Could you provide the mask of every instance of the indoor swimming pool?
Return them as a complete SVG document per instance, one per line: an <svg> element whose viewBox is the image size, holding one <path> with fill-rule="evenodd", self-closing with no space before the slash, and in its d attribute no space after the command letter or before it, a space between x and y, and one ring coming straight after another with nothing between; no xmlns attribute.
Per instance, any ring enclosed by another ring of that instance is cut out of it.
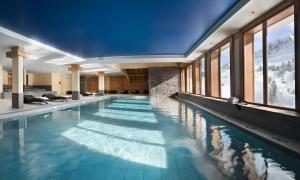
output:
<svg viewBox="0 0 300 180"><path fill-rule="evenodd" d="M231 179L270 179L275 180L300 179L300 160L266 143L258 138L243 132L206 112L169 98L150 98L141 96L139 97L125 97L115 98L40 115L1 122L0 127L0 179L62 179L145 180L166 180Z"/></svg>

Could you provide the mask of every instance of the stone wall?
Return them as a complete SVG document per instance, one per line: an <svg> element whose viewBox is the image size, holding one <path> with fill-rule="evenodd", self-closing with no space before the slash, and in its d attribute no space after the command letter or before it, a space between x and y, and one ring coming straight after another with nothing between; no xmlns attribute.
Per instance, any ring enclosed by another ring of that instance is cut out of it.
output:
<svg viewBox="0 0 300 180"><path fill-rule="evenodd" d="M149 90L150 96L159 96L157 95L169 96L179 91L180 89L180 69L175 67L158 67L156 68L149 68Z"/></svg>

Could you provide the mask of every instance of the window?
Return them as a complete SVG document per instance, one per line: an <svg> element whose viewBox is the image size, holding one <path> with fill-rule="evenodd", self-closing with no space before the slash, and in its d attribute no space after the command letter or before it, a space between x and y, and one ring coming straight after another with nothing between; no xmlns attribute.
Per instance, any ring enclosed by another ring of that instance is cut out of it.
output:
<svg viewBox="0 0 300 180"><path fill-rule="evenodd" d="M245 74L244 78L245 90L245 100L249 102L262 103L263 103L263 50L262 27L262 23L244 34L244 44Z"/></svg>
<svg viewBox="0 0 300 180"><path fill-rule="evenodd" d="M205 58L202 58L200 61L200 65L201 73L200 78L201 76L201 93L202 95L206 95L205 90L206 90L205 87Z"/></svg>
<svg viewBox="0 0 300 180"><path fill-rule="evenodd" d="M182 92L186 92L186 82L185 69L181 69L181 90Z"/></svg>
<svg viewBox="0 0 300 180"><path fill-rule="evenodd" d="M220 73L221 97L224 98L229 98L231 94L230 81L230 43L228 43L221 47L220 58Z"/></svg>
<svg viewBox="0 0 300 180"><path fill-rule="evenodd" d="M214 50L211 54L211 95L214 97L229 98L231 95L231 83L230 76L231 70L230 72L231 52L231 43L229 42Z"/></svg>
<svg viewBox="0 0 300 180"><path fill-rule="evenodd" d="M194 64L195 74L195 92L196 94L200 94L201 89L200 88L200 84L201 86L200 81L201 80L200 77L201 77L200 74L200 62L198 61Z"/></svg>
<svg viewBox="0 0 300 180"><path fill-rule="evenodd" d="M219 97L220 93L219 95L220 90L219 83L219 48L211 53L211 95L214 97Z"/></svg>
<svg viewBox="0 0 300 180"><path fill-rule="evenodd" d="M244 34L244 57L245 61L244 66L244 95L246 101L251 102L268 105L291 108L295 108L295 55L294 48L295 44L294 39L294 7L292 6L288 8L272 17L253 28Z"/></svg>
<svg viewBox="0 0 300 180"><path fill-rule="evenodd" d="M294 14L293 16L294 8L290 8L286 10L273 17L267 21L267 73L267 94L268 104L270 105L286 107L295 108L295 71L294 32Z"/></svg>
<svg viewBox="0 0 300 180"><path fill-rule="evenodd" d="M193 93L193 82L192 69L192 65L189 65L187 68L187 92L189 93Z"/></svg>

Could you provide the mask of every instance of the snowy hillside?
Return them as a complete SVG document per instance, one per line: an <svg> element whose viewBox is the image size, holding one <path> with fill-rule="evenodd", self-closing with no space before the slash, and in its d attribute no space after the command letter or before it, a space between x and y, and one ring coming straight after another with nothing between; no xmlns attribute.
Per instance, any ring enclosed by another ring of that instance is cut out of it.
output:
<svg viewBox="0 0 300 180"><path fill-rule="evenodd" d="M288 36L274 40L273 42L268 44L268 68L267 66L268 72L268 92L269 96L268 100L268 104L273 105L289 107L295 107L295 69L294 46L294 37L290 35ZM261 59L262 57L262 50L260 50L255 52L255 66L256 76L261 76L261 77L255 77L256 80L260 80L260 84L262 85L262 63ZM260 95L261 99L263 97Z"/></svg>

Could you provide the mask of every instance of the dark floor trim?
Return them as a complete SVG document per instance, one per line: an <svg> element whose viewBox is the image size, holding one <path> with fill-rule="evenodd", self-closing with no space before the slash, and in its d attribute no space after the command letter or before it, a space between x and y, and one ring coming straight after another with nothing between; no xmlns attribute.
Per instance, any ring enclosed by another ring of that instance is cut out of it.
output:
<svg viewBox="0 0 300 180"><path fill-rule="evenodd" d="M12 93L12 108L16 108L18 109L23 108L24 104L24 97L23 93Z"/></svg>
<svg viewBox="0 0 300 180"><path fill-rule="evenodd" d="M80 100L80 92L78 91L72 91L72 100Z"/></svg>

